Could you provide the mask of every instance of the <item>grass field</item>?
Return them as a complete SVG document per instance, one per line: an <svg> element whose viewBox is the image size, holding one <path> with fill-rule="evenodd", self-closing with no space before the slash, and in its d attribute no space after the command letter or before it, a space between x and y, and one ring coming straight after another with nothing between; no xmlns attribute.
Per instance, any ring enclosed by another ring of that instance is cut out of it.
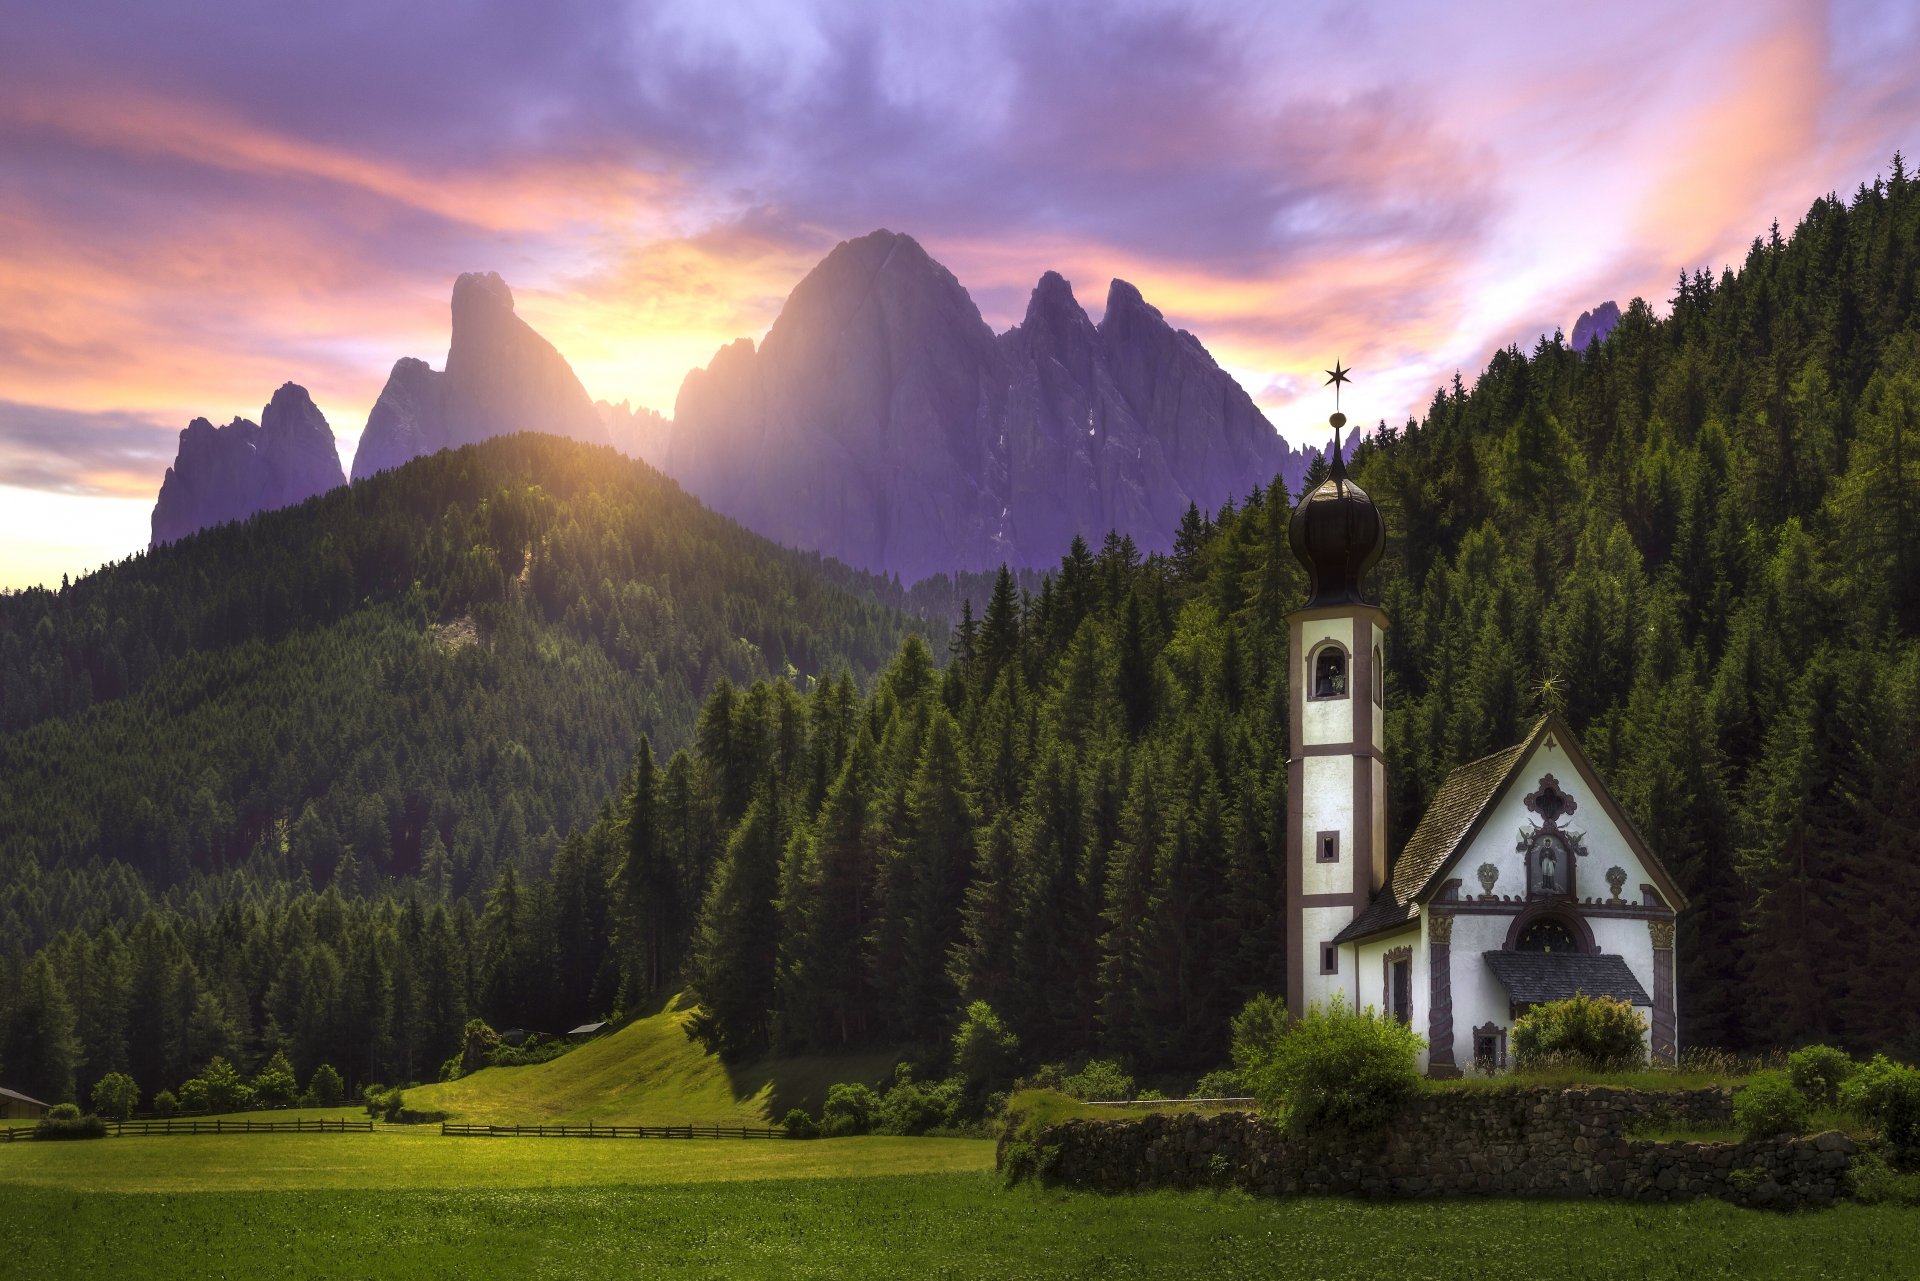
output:
<svg viewBox="0 0 1920 1281"><path fill-rule="evenodd" d="M780 1278L983 1277L1002 1278L1423 1278L1564 1279L1911 1278L1920 1264L1920 1212L1848 1206L1817 1214L1769 1215L1713 1203L1667 1208L1600 1203L1465 1201L1379 1205L1327 1199L1259 1201L1238 1194L1158 1193L1116 1197L1001 1187L988 1170L905 1173L907 1166L980 1165L986 1144L951 1140L711 1143L435 1139L414 1149L383 1133L360 1139L357 1173L334 1163L315 1180L313 1159L350 1142L330 1136L124 1140L0 1149L0 1201L15 1226L0 1253L0 1278L153 1279L271 1277ZM185 1188L244 1186L255 1190L100 1191L105 1186L163 1188L169 1163ZM772 1179L770 1160L794 1163Z"/></svg>
<svg viewBox="0 0 1920 1281"><path fill-rule="evenodd" d="M777 1124L789 1108L800 1105L817 1114L829 1086L840 1081L880 1081L889 1073L894 1058L885 1052L854 1056L769 1059L743 1065L727 1066L685 1035L686 1013L668 1010L632 1023L549 1062L525 1067L489 1068L458 1081L406 1090L407 1107L424 1112L445 1112L454 1120L500 1124L614 1122L656 1124L702 1123L754 1125Z"/></svg>
<svg viewBox="0 0 1920 1281"><path fill-rule="evenodd" d="M833 1140L635 1140L441 1137L437 1125L365 1133L134 1137L83 1142L0 1145L0 1185L31 1185L80 1192L126 1193L439 1189L518 1189L820 1178L852 1175L886 1176L985 1171L993 1165L993 1144L987 1141L868 1137Z"/></svg>

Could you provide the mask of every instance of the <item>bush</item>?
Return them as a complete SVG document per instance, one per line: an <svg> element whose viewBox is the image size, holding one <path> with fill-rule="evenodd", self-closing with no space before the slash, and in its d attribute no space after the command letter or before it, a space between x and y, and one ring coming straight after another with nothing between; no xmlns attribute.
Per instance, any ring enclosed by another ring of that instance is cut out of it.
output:
<svg viewBox="0 0 1920 1281"><path fill-rule="evenodd" d="M1245 1096L1246 1088L1235 1069L1218 1069L1200 1078L1193 1087L1190 1097L1201 1098L1232 1098Z"/></svg>
<svg viewBox="0 0 1920 1281"><path fill-rule="evenodd" d="M104 1075L93 1087L91 1099L95 1113L106 1119L124 1121L131 1118L139 1099L139 1090L133 1079L124 1073L111 1072Z"/></svg>
<svg viewBox="0 0 1920 1281"><path fill-rule="evenodd" d="M870 1131L879 1100L869 1087L860 1083L839 1083L830 1087L823 1108L821 1123L822 1132L830 1137L865 1134Z"/></svg>
<svg viewBox="0 0 1920 1281"><path fill-rule="evenodd" d="M1838 1105L1841 1086L1857 1072L1857 1066L1845 1052L1830 1046L1814 1045L1793 1052L1788 1056L1787 1069L1793 1083L1814 1107L1832 1107Z"/></svg>
<svg viewBox="0 0 1920 1281"><path fill-rule="evenodd" d="M1735 1122L1747 1139L1756 1140L1803 1132L1811 1111L1808 1099L1793 1083L1789 1076L1780 1072L1764 1072L1756 1075L1735 1094L1733 1103Z"/></svg>
<svg viewBox="0 0 1920 1281"><path fill-rule="evenodd" d="M873 1117L873 1129L886 1135L919 1136L931 1130L949 1128L955 1123L963 1103L963 1085L958 1077L936 1083L920 1083L913 1080L910 1070L903 1065L897 1072L895 1083L880 1100Z"/></svg>
<svg viewBox="0 0 1920 1281"><path fill-rule="evenodd" d="M154 1115L161 1118L171 1118L179 1109L179 1101L173 1092L163 1090L152 1099Z"/></svg>
<svg viewBox="0 0 1920 1281"><path fill-rule="evenodd" d="M1326 1006L1312 1004L1302 1018L1285 1026L1263 1057L1253 1053L1243 1074L1264 1112L1284 1116L1288 1127L1298 1133L1329 1127L1358 1132L1385 1126L1397 1106L1418 1089L1417 1056L1426 1042L1406 1025L1371 1008L1355 1012L1338 993Z"/></svg>
<svg viewBox="0 0 1920 1281"><path fill-rule="evenodd" d="M295 1102L299 1093L298 1083L291 1065L283 1051L276 1051L256 1075L252 1084L253 1101L257 1106L267 1108L289 1106Z"/></svg>
<svg viewBox="0 0 1920 1281"><path fill-rule="evenodd" d="M1061 1080L1060 1087L1064 1092L1080 1100L1124 1100L1132 1098L1135 1082L1117 1063L1105 1060L1090 1060L1080 1071Z"/></svg>
<svg viewBox="0 0 1920 1281"><path fill-rule="evenodd" d="M789 1138L798 1139L811 1139L819 1137L820 1127L805 1109L796 1107L789 1110L784 1119L783 1125Z"/></svg>
<svg viewBox="0 0 1920 1281"><path fill-rule="evenodd" d="M1590 997L1578 994L1565 1000L1536 1005L1514 1022L1511 1035L1516 1067L1522 1070L1570 1061L1594 1072L1629 1070L1646 1066L1645 1020L1628 1001L1605 997Z"/></svg>
<svg viewBox="0 0 1920 1281"><path fill-rule="evenodd" d="M67 1103L53 1106L35 1127L35 1138L41 1140L74 1140L106 1137L106 1125L97 1115L82 1115L77 1105Z"/></svg>
<svg viewBox="0 0 1920 1281"><path fill-rule="evenodd" d="M1018 1041L985 1001L975 1001L968 1006L965 1016L953 1039L955 1069L964 1080L969 1089L982 1092L1005 1084L1011 1076L1018 1052Z"/></svg>
<svg viewBox="0 0 1920 1281"><path fill-rule="evenodd" d="M576 1048L576 1044L562 1039L541 1040L535 1037L530 1037L517 1047L502 1041L486 1052L485 1065L499 1067L528 1066L552 1061Z"/></svg>
<svg viewBox="0 0 1920 1281"><path fill-rule="evenodd" d="M224 1057L215 1056L199 1075L183 1084L180 1093L181 1104L188 1111L221 1113L245 1110L253 1101L253 1092L236 1070Z"/></svg>
<svg viewBox="0 0 1920 1281"><path fill-rule="evenodd" d="M1877 1055L1869 1063L1862 1065L1841 1090L1841 1106L1875 1129L1892 1150L1896 1163L1906 1166L1920 1165L1920 1069L1893 1062L1884 1055Z"/></svg>
<svg viewBox="0 0 1920 1281"><path fill-rule="evenodd" d="M475 1018L468 1021L463 1029L459 1076L468 1075L488 1065L490 1053L501 1044L499 1036L483 1020Z"/></svg>
<svg viewBox="0 0 1920 1281"><path fill-rule="evenodd" d="M322 1063L313 1071L307 1090L307 1096L315 1107L334 1107L341 1104L345 1095L344 1083L338 1072L329 1064Z"/></svg>
<svg viewBox="0 0 1920 1281"><path fill-rule="evenodd" d="M1283 1001L1261 993L1251 998L1232 1022L1231 1056L1239 1092L1248 1089L1247 1083L1254 1068L1266 1062L1288 1023L1288 1014Z"/></svg>

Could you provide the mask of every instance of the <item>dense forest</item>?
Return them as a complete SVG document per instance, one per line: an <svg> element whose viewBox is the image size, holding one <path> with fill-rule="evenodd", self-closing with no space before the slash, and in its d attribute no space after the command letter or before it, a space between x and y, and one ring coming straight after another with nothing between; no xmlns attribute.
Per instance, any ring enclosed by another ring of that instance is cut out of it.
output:
<svg viewBox="0 0 1920 1281"><path fill-rule="evenodd" d="M709 668L691 736L653 733L544 861L501 860L485 882L416 878L371 886L357 857L341 884L262 878L219 900L147 907L130 886L106 923L0 956L4 1071L51 1093L129 1063L149 1090L173 1081L218 1045L248 1060L285 1046L303 1074L324 1056L358 1081L430 1074L464 1015L551 1029L685 987L701 1002L700 1033L719 1050L940 1042L966 1001L988 1000L1035 1062L1101 1051L1148 1071L1207 1069L1223 1058L1227 1019L1250 992L1280 990L1287 700L1284 615L1304 593L1284 536L1293 496L1275 483L1216 513L1189 512L1172 556L1140 559L1123 538L1069 549L1057 571L1027 591L1003 575L939 642L887 637L893 660L871 681ZM1682 275L1666 317L1637 301L1606 341L1577 354L1556 337L1497 353L1477 379L1439 390L1424 416L1366 439L1350 468L1386 512L1390 543L1376 582L1387 613L1391 842L1403 842L1449 768L1516 740L1542 707L1562 710L1694 903L1680 924L1682 1042L1747 1049L1818 1039L1916 1057L1920 1049L1920 505L1920 189L1896 158L1890 178L1815 205L1792 235L1758 238L1738 270ZM544 605L534 621L566 635L584 624ZM495 568L498 595L526 561Z"/></svg>
<svg viewBox="0 0 1920 1281"><path fill-rule="evenodd" d="M898 586L771 543L706 510L652 469L607 450L527 435L442 454L308 502L142 554L54 592L33 590L0 599L0 940L34 947L62 928L128 920L152 899L208 904L268 886L336 884L348 896L419 876L477 901L506 865L546 869L561 834L588 823L625 768L641 733L679 744L716 679L876 670L911 627Z"/></svg>

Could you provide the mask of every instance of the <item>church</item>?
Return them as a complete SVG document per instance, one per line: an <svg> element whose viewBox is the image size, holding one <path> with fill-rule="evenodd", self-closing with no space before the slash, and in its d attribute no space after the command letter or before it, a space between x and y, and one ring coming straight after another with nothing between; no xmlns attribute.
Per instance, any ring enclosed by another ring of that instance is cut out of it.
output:
<svg viewBox="0 0 1920 1281"><path fill-rule="evenodd" d="M1676 1059L1675 918L1686 900L1616 803L1569 728L1553 714L1538 719L1520 743L1452 770L1392 866L1387 858L1384 647L1389 619L1363 595L1363 579L1382 554L1386 530L1377 505L1347 476L1337 443L1345 415L1335 413L1331 473L1292 513L1289 543L1309 575L1309 598L1288 616L1291 671L1287 891L1289 958L1287 1004L1293 1016L1340 993L1352 1008L1374 1007L1413 1026L1428 1042L1419 1067L1434 1078L1507 1068L1509 1028L1531 1006L1581 993L1629 1000L1645 1019L1651 1061L1671 1064Z"/></svg>

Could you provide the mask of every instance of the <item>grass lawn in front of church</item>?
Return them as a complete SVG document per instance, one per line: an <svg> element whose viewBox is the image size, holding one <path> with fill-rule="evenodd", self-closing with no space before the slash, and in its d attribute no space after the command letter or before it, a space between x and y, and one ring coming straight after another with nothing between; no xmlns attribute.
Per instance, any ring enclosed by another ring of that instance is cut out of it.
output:
<svg viewBox="0 0 1920 1281"><path fill-rule="evenodd" d="M1237 1192L1100 1195L1002 1186L990 1168L991 1144L961 1140L708 1141L462 1140L380 1134L127 1139L0 1148L0 1201L17 1227L0 1259L0 1278L58 1276L163 1280L262 1276L423 1278L485 1276L806 1278L814 1277L1233 1278L1675 1278L1908 1278L1920 1271L1920 1211L1854 1205L1790 1215L1740 1210L1714 1201L1682 1206L1468 1199L1386 1204L1323 1198L1260 1200Z"/></svg>

